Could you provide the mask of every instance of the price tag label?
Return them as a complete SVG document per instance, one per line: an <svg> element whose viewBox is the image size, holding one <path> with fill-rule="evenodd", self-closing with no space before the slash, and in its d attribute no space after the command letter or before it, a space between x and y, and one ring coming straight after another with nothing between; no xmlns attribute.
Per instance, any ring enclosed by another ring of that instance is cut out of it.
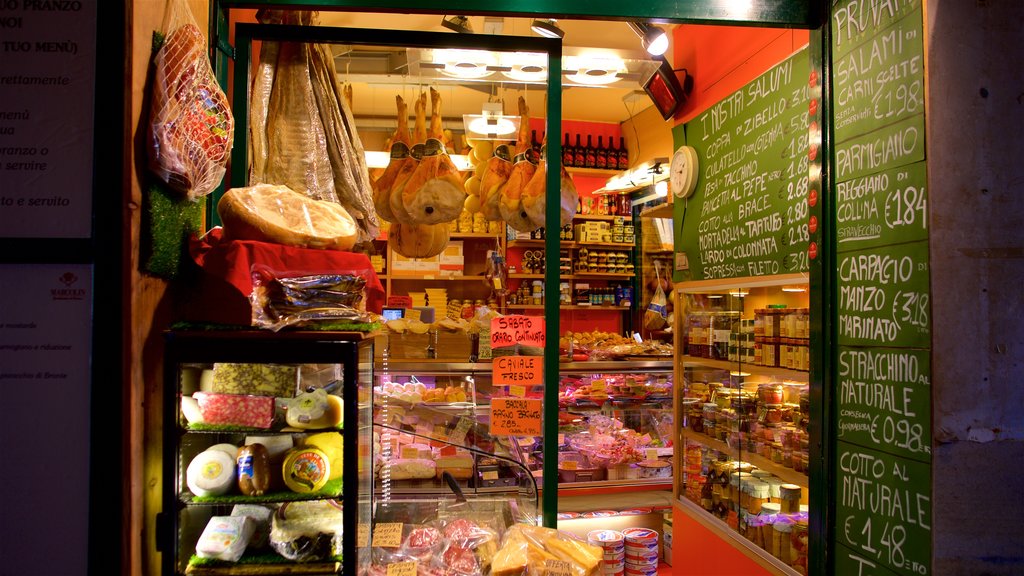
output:
<svg viewBox="0 0 1024 576"><path fill-rule="evenodd" d="M468 431L472 428L472 421L465 417L460 417L455 429L452 432L449 437L449 441L454 444L463 444Z"/></svg>
<svg viewBox="0 0 1024 576"><path fill-rule="evenodd" d="M591 388L592 392L605 392L607 389L607 385L606 381L602 379L598 379L591 382Z"/></svg>
<svg viewBox="0 0 1024 576"><path fill-rule="evenodd" d="M378 523L375 527L373 533L373 546L378 547L396 547L400 546L402 539L402 533L403 523Z"/></svg>
<svg viewBox="0 0 1024 576"><path fill-rule="evenodd" d="M545 341L545 322L543 317L535 316L511 315L491 319L490 343L491 349L514 347L517 343L523 346L544 347Z"/></svg>
<svg viewBox="0 0 1024 576"><path fill-rule="evenodd" d="M490 427L492 435L501 436L538 436L542 434L541 399L511 398L492 398L490 409Z"/></svg>
<svg viewBox="0 0 1024 576"><path fill-rule="evenodd" d="M405 318L409 320L417 320L417 321L421 319L421 310L414 308L410 307L405 310ZM430 279L429 277L425 279Z"/></svg>
<svg viewBox="0 0 1024 576"><path fill-rule="evenodd" d="M406 561L404 562L396 562L387 565L386 576L416 576L417 572L417 561Z"/></svg>
<svg viewBox="0 0 1024 576"><path fill-rule="evenodd" d="M548 576L572 576L571 566L568 561L560 560L549 560L551 559L545 561L545 568Z"/></svg>
<svg viewBox="0 0 1024 576"><path fill-rule="evenodd" d="M482 472L482 478L485 480L496 480L499 478L498 471L494 470L489 471Z"/></svg>
<svg viewBox="0 0 1024 576"><path fill-rule="evenodd" d="M369 546L370 532L370 525L367 523L360 523L357 528L357 547L362 548Z"/></svg>
<svg viewBox="0 0 1024 576"><path fill-rule="evenodd" d="M509 392L510 396L517 397L526 397L526 387L517 385L509 385Z"/></svg>
<svg viewBox="0 0 1024 576"><path fill-rule="evenodd" d="M644 434L640 439L640 444L645 445L649 444L652 440L651 436L648 434Z"/></svg>
<svg viewBox="0 0 1024 576"><path fill-rule="evenodd" d="M646 454L646 458L649 460L658 460L658 450L655 448L649 448L645 450Z"/></svg>
<svg viewBox="0 0 1024 576"><path fill-rule="evenodd" d="M401 458L406 459L416 459L420 457L420 449L416 447L403 446L401 450Z"/></svg>
<svg viewBox="0 0 1024 576"><path fill-rule="evenodd" d="M558 438L557 439L558 445L564 445L565 443L565 434L558 434Z"/></svg>
<svg viewBox="0 0 1024 576"><path fill-rule="evenodd" d="M578 462L573 460L566 460L561 463L560 466L562 469L569 470L578 470Z"/></svg>
<svg viewBox="0 0 1024 576"><path fill-rule="evenodd" d="M512 385L526 386L543 384L543 358L539 356L500 356L492 361L492 383L497 386Z"/></svg>

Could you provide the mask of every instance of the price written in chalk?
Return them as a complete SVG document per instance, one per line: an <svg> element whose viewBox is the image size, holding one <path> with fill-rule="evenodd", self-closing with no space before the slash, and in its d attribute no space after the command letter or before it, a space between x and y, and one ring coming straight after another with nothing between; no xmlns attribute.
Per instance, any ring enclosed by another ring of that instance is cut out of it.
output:
<svg viewBox="0 0 1024 576"><path fill-rule="evenodd" d="M543 384L543 364L542 357L536 356L503 356L494 359L492 363L492 384L497 386L508 385L530 386Z"/></svg>
<svg viewBox="0 0 1024 576"><path fill-rule="evenodd" d="M541 400L537 399L513 398L493 398L491 402L490 415L491 434L498 436L537 436L542 435Z"/></svg>
<svg viewBox="0 0 1024 576"><path fill-rule="evenodd" d="M512 315L491 319L490 343L492 349L512 347L516 345L536 347L545 347L545 323L543 317L538 317L518 315Z"/></svg>
<svg viewBox="0 0 1024 576"><path fill-rule="evenodd" d="M360 523L357 528L357 547L362 548L369 546L370 532L370 528L369 524L365 523Z"/></svg>
<svg viewBox="0 0 1024 576"><path fill-rule="evenodd" d="M403 523L378 523L375 527L373 533L373 545L376 547L397 547L401 545Z"/></svg>

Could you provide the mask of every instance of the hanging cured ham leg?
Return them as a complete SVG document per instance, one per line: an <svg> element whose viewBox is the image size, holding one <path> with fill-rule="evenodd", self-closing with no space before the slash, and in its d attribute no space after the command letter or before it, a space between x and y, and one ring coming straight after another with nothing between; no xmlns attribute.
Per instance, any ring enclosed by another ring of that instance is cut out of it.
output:
<svg viewBox="0 0 1024 576"><path fill-rule="evenodd" d="M530 157L531 153L529 138L529 113L524 97L519 98L519 111L521 120L517 143L517 153L508 182L500 194L499 207L502 219L515 230L523 232L529 232L539 228L530 219L522 206L522 194L528 183L536 171L537 167Z"/></svg>
<svg viewBox="0 0 1024 576"><path fill-rule="evenodd" d="M483 176L480 182L480 191L481 211L487 221L501 221L501 214L499 204L501 194L511 174L513 166L511 159L512 155L509 146L503 144L494 149L493 156L489 159Z"/></svg>
<svg viewBox="0 0 1024 576"><path fill-rule="evenodd" d="M415 120L413 138L413 145L410 152L411 160L402 164L399 171L396 175L388 196L390 211L394 218L394 222L406 223L411 224L411 218L402 199L402 193L411 176L418 168L427 136L426 125L426 94L421 92L415 103Z"/></svg>
<svg viewBox="0 0 1024 576"><path fill-rule="evenodd" d="M434 89L430 88L432 113L430 129L424 148L424 153L419 165L402 190L401 200L409 216L409 223L418 224L434 224L456 220L463 208L467 196L462 177L442 144L443 132L441 117L441 95Z"/></svg>
<svg viewBox="0 0 1024 576"><path fill-rule="evenodd" d="M539 167L525 188L522 195L523 208L532 222L539 227L544 227L546 215L546 203L548 196L546 192L547 171L546 166L546 159L542 157ZM560 226L567 226L574 217L579 196L571 177L564 167L560 165Z"/></svg>
<svg viewBox="0 0 1024 576"><path fill-rule="evenodd" d="M412 157L408 121L408 106L399 94L396 98L398 124L392 139L390 152L391 156L389 163L382 175L373 183L373 193L374 205L379 216L389 222L398 222L392 211L390 201L392 190L400 183L396 180L404 173L406 180L412 173L418 162ZM411 164L411 169L406 167Z"/></svg>

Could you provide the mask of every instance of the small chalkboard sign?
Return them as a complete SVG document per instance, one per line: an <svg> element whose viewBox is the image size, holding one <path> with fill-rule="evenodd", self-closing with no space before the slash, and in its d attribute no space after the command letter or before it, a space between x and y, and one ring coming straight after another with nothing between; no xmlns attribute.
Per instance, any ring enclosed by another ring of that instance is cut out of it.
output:
<svg viewBox="0 0 1024 576"><path fill-rule="evenodd" d="M924 161L836 183L836 221L837 251L841 252L914 241L928 240L927 206L928 202L926 165Z"/></svg>
<svg viewBox="0 0 1024 576"><path fill-rule="evenodd" d="M838 342L842 345L870 345L930 348L931 333L928 242L924 241L842 253L838 254Z"/></svg>
<svg viewBox="0 0 1024 576"><path fill-rule="evenodd" d="M837 437L842 441L900 456L927 462L931 461L931 387L930 352L926 350L898 348L856 347L840 346L838 356L838 432Z"/></svg>
<svg viewBox="0 0 1024 576"><path fill-rule="evenodd" d="M835 473L836 497L836 521L835 528L837 541L855 551L858 556L888 568L899 574L914 575L930 573L932 512L931 493L931 465L854 446L839 440ZM836 571L837 574L856 574L861 572Z"/></svg>

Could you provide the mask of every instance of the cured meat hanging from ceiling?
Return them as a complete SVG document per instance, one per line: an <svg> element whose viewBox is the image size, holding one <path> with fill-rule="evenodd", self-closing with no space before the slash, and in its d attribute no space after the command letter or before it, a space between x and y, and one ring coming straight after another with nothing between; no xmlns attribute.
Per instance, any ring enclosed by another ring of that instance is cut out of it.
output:
<svg viewBox="0 0 1024 576"><path fill-rule="evenodd" d="M357 132L347 96L339 84L331 52L327 45L295 42L278 42L264 41L250 95L250 185L261 183L284 185L314 199L336 202L347 210L359 226L359 243L368 242L377 236L379 223L363 147ZM303 11L259 10L257 20L264 24L317 25L317 12Z"/></svg>

